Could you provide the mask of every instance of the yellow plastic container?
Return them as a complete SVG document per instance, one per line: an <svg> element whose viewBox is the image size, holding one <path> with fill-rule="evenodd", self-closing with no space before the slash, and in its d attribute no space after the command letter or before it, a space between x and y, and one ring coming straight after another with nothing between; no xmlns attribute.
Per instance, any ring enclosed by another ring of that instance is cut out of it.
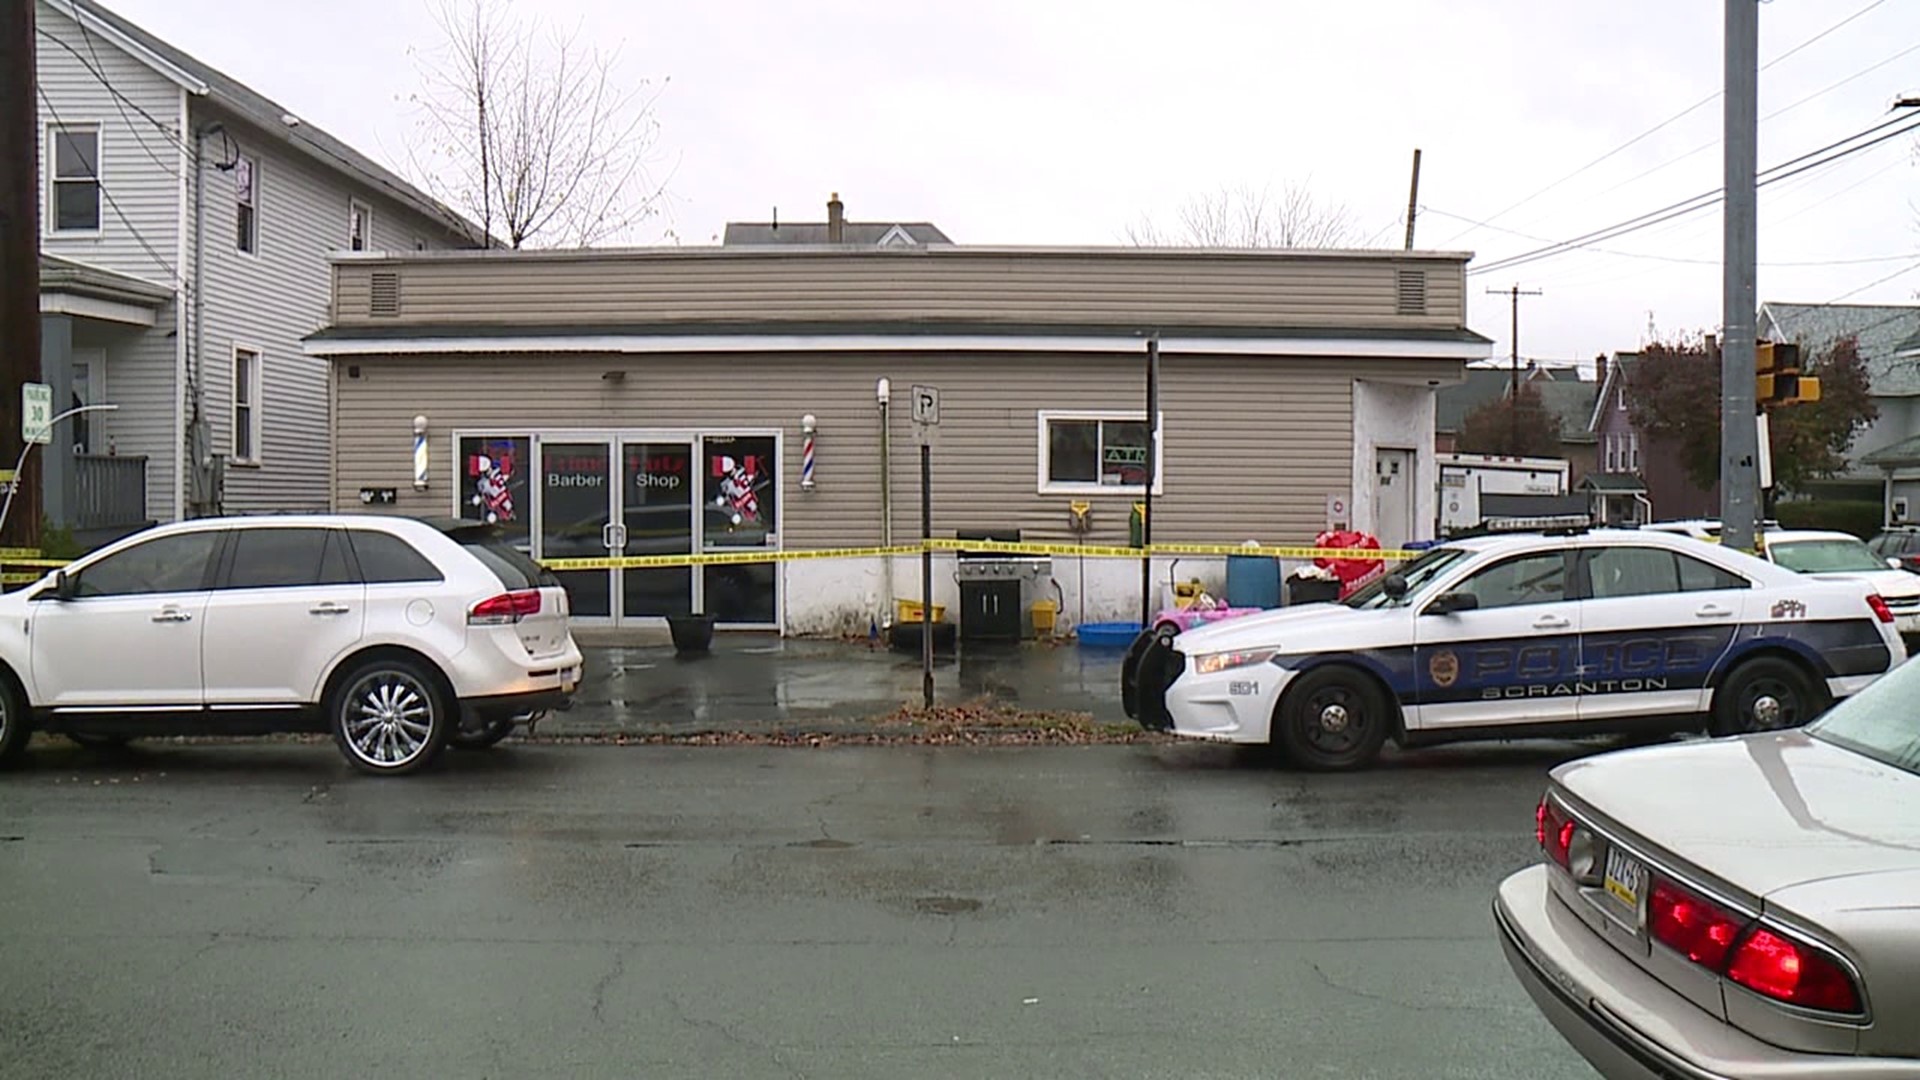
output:
<svg viewBox="0 0 1920 1080"><path fill-rule="evenodd" d="M1041 636L1050 636L1054 633L1059 606L1053 600L1043 600L1034 603L1030 610L1035 634Z"/></svg>
<svg viewBox="0 0 1920 1080"><path fill-rule="evenodd" d="M920 623L924 620L923 605L919 600L897 599L897 621L904 623ZM932 621L936 623L944 622L945 614L945 605L935 604L932 609Z"/></svg>

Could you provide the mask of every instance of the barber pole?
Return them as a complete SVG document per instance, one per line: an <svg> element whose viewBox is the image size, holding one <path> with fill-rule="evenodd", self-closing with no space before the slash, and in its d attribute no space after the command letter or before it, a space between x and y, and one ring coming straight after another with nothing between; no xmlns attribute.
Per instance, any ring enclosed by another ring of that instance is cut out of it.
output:
<svg viewBox="0 0 1920 1080"><path fill-rule="evenodd" d="M414 437L413 458L413 485L418 490L423 490L428 487L429 457L426 432L417 432Z"/></svg>
<svg viewBox="0 0 1920 1080"><path fill-rule="evenodd" d="M814 432L817 420L811 413L803 417L803 429L804 433L801 486L803 490L814 490L815 439Z"/></svg>

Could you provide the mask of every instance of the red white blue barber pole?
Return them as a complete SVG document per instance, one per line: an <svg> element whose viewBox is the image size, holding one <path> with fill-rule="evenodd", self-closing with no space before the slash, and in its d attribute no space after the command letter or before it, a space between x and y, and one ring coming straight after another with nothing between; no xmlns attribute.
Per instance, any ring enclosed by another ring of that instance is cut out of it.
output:
<svg viewBox="0 0 1920 1080"><path fill-rule="evenodd" d="M816 417L812 414L806 414L803 418L803 452L801 486L803 490L812 490L815 486L814 478Z"/></svg>

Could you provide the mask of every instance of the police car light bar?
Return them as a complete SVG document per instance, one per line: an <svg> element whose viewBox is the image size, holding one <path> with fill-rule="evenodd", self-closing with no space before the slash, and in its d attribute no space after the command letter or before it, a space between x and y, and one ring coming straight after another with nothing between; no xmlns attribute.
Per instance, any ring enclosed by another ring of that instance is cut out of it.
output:
<svg viewBox="0 0 1920 1080"><path fill-rule="evenodd" d="M1481 527L1489 532L1526 532L1553 529L1582 528L1589 527L1594 523L1590 515L1555 515L1553 516L1487 518L1482 521Z"/></svg>

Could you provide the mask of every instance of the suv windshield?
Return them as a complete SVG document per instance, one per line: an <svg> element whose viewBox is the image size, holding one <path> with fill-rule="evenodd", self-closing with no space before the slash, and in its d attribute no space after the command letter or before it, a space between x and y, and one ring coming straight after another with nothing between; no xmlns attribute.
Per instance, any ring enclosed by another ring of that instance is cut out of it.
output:
<svg viewBox="0 0 1920 1080"><path fill-rule="evenodd" d="M1767 552L1773 562L1790 570L1801 573L1852 572L1880 571L1888 569L1887 564L1872 553L1862 541L1835 538L1767 543Z"/></svg>
<svg viewBox="0 0 1920 1080"><path fill-rule="evenodd" d="M542 587L558 587L561 583L556 576L509 543L503 531L496 526L480 524L469 524L462 526L443 528L445 535L460 544L496 574L506 589L515 590Z"/></svg>
<svg viewBox="0 0 1920 1080"><path fill-rule="evenodd" d="M1394 572L1407 581L1407 593L1402 602L1410 602L1444 570L1466 556L1468 552L1462 549L1441 547L1431 549ZM1348 607L1359 609L1367 609L1397 606L1385 593L1385 575L1357 591L1344 602Z"/></svg>
<svg viewBox="0 0 1920 1080"><path fill-rule="evenodd" d="M1803 729L1815 737L1908 772L1920 773L1920 717L1911 706L1913 695L1920 692L1920 668L1908 663L1893 670Z"/></svg>

